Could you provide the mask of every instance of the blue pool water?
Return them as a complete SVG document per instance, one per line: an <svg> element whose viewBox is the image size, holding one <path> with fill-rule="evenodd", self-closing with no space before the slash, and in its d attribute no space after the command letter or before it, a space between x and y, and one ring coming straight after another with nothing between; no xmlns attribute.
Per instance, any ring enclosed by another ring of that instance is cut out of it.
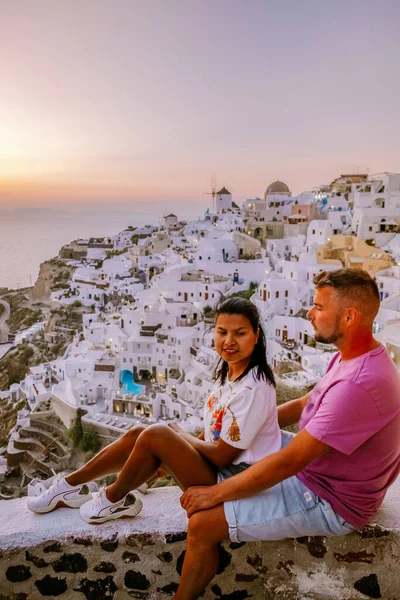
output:
<svg viewBox="0 0 400 600"><path fill-rule="evenodd" d="M135 383L133 373L128 370L123 370L120 376L120 380L122 384L122 393L131 393L135 395L138 395L145 389L144 386Z"/></svg>

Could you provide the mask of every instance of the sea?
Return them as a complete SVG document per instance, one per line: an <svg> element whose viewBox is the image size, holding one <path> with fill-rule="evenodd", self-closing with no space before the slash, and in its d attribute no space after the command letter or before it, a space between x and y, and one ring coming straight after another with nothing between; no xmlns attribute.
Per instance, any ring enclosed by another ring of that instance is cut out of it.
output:
<svg viewBox="0 0 400 600"><path fill-rule="evenodd" d="M135 202L130 205L91 208L83 210L23 209L12 211L0 211L0 288L17 289L33 285L38 275L41 263L57 255L62 246L78 238L83 238L115 235L130 225L135 227L147 224L160 225L163 216L172 212L181 220L192 220L203 217L208 204L206 199L191 199L187 201L165 202Z"/></svg>

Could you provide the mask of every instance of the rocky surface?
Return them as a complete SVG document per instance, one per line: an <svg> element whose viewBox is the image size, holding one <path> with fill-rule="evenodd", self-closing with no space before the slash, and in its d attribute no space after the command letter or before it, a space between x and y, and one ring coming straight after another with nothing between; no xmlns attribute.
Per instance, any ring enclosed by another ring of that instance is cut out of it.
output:
<svg viewBox="0 0 400 600"><path fill-rule="evenodd" d="M56 257L44 262L40 266L39 275L30 293L31 301L48 301L50 298L51 292L64 284L71 276L74 269L69 266L70 258L62 258Z"/></svg>
<svg viewBox="0 0 400 600"><path fill-rule="evenodd" d="M0 568L3 574L0 600L38 600L44 597L61 597L67 600L120 600L132 598L157 599L170 598L177 588L184 556L187 519L179 504L180 491L174 487L150 491L144 498L144 509L138 518L92 526L80 520L78 511L63 509L44 515L35 515L27 510L24 499L6 502L3 525L0 535ZM398 570L400 555L399 482L391 490L375 524L349 535L337 538L311 537L275 542L239 543L225 542L221 549L218 573L203 599L242 600L246 598L284 600L357 600L382 597L388 600L398 600L400 577Z"/></svg>
<svg viewBox="0 0 400 600"><path fill-rule="evenodd" d="M4 300L0 299L0 343L7 343L8 341L9 327L7 323L10 315L10 305Z"/></svg>

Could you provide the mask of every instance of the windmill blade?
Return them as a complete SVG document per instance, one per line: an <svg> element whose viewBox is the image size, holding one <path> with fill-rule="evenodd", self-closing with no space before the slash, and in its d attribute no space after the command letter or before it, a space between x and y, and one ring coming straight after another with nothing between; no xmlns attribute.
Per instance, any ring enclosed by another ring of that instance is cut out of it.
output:
<svg viewBox="0 0 400 600"><path fill-rule="evenodd" d="M213 173L211 180L211 190L213 208L215 208L215 204L216 188L217 184L216 177Z"/></svg>

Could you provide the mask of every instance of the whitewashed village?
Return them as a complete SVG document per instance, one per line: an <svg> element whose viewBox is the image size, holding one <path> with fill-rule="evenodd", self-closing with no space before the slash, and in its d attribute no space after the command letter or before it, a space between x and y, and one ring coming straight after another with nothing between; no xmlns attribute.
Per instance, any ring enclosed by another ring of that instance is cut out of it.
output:
<svg viewBox="0 0 400 600"><path fill-rule="evenodd" d="M365 174L342 174L331 183L293 197L288 185L278 180L268 185L264 195L246 200L240 207L227 187L212 190L209 209L197 221L182 222L177 214L167 214L157 223L135 228L134 217L126 230L107 238L78 239L63 251L70 254L71 278L51 294L52 303L68 309L79 306L83 312L81 328L60 358L31 367L26 377L0 393L1 412L24 401L0 458L0 473L4 483L10 470L20 469L23 484L34 486L68 466L69 449L65 431L72 426L81 408L83 429L97 434L103 446L137 424L178 421L183 428L194 433L202 427L202 408L212 385L217 356L213 346L213 316L220 299L239 293L251 299L262 315L268 343L268 361L283 384L294 389L313 385L324 373L335 347L314 342L313 330L305 315L313 304L313 276L321 270L334 270L342 267L363 268L377 278L382 305L373 328L400 370L400 174L385 173L372 176ZM36 323L16 336L14 345L41 334L49 346L59 344L64 332L53 325L55 320ZM2 492L2 500L11 496Z"/></svg>

